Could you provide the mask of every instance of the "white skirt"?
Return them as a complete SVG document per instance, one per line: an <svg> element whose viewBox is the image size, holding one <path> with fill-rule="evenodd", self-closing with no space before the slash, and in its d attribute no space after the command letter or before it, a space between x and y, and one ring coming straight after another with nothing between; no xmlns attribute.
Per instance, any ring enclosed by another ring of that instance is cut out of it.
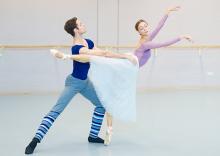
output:
<svg viewBox="0 0 220 156"><path fill-rule="evenodd" d="M106 58L106 57L91 56L90 60L90 64L89 77L93 84L100 101L107 112L111 114L114 118L119 119L125 121L136 121L136 83L138 68L138 62L137 65L132 64L129 60L125 59ZM133 55L136 59L138 61L136 56Z"/></svg>

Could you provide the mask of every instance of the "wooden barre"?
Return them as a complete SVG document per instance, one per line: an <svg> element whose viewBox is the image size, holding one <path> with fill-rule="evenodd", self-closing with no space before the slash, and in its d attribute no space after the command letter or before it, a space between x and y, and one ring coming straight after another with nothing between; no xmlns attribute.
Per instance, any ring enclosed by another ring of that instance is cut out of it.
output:
<svg viewBox="0 0 220 156"><path fill-rule="evenodd" d="M70 45L0 45L0 48L3 49L37 49L54 48L69 48L72 46ZM220 45L188 45L190 46L186 45L181 45L183 46L179 45L181 46L170 46L165 48L174 49L220 49ZM122 49L134 49L135 47L136 46L128 45L118 45L120 46L114 45L100 45L97 47L101 48L105 48Z"/></svg>
<svg viewBox="0 0 220 156"><path fill-rule="evenodd" d="M186 45L183 45L179 46L172 46L164 47L162 48L177 49L207 49L205 48L210 49L216 49L220 48L220 45L196 45L190 46ZM123 49L121 48L137 48L134 46L115 46L105 45L101 45L97 47L104 48L115 48L115 49L119 48Z"/></svg>

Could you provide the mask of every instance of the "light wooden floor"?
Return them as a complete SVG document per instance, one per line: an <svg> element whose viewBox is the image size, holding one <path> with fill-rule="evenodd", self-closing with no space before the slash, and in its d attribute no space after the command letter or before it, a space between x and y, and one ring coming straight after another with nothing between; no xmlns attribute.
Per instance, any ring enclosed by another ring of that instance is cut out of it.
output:
<svg viewBox="0 0 220 156"><path fill-rule="evenodd" d="M132 156L136 155L145 156L220 156L220 91L197 91L199 90L188 91L153 92L137 93L137 123L125 123L118 121L114 121L114 133L112 143L108 146L89 144L87 141L93 107L89 102L79 95L74 98L64 112L56 121L45 138L37 147L34 155L41 156L71 156L75 155L82 156ZM0 96L0 121L1 125L0 132L0 156L19 156L24 155L24 150L26 146L32 138L42 118L50 109L56 101L59 95L24 95L16 96ZM100 136L104 136L106 125L104 121Z"/></svg>

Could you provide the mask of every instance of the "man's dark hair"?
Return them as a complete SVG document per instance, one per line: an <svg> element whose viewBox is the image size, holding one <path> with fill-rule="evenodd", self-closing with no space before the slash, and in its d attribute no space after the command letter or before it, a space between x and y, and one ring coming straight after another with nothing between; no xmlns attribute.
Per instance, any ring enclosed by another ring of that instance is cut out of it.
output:
<svg viewBox="0 0 220 156"><path fill-rule="evenodd" d="M77 18L78 17L74 17L72 18L67 21L66 22L64 26L65 31L74 37L75 37L74 29L77 28L77 22L76 24Z"/></svg>

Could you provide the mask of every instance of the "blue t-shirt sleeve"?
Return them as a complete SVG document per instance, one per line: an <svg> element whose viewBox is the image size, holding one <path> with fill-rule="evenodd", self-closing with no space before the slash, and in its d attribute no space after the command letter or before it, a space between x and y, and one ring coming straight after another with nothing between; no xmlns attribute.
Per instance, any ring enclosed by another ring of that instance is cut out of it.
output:
<svg viewBox="0 0 220 156"><path fill-rule="evenodd" d="M92 40L88 39L86 39L89 49L93 49L94 48L94 44Z"/></svg>
<svg viewBox="0 0 220 156"><path fill-rule="evenodd" d="M76 45L74 46L73 46L71 50L72 50L72 53L73 55L76 54L74 55L79 54L80 49L85 46L81 45ZM88 39L86 39L88 46L89 49L93 49L94 48L94 44L92 40Z"/></svg>
<svg viewBox="0 0 220 156"><path fill-rule="evenodd" d="M79 54L80 49L85 46L81 45L76 45L74 46L73 46L71 50L72 50L72 53L73 55L76 54L74 55Z"/></svg>

